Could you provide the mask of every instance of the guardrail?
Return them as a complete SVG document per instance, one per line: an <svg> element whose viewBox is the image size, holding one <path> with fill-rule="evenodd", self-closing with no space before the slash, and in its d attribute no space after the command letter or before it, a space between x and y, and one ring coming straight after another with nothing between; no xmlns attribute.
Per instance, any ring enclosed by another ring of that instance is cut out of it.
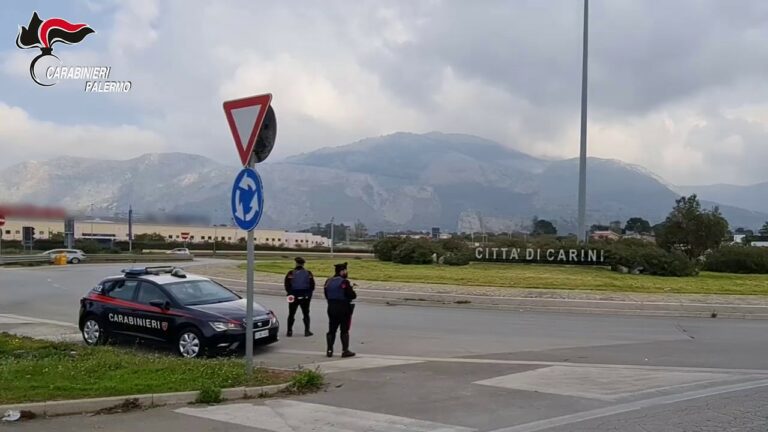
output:
<svg viewBox="0 0 768 432"><path fill-rule="evenodd" d="M153 254L88 254L85 263L99 263L122 262L165 262L192 261L195 255Z"/></svg>
<svg viewBox="0 0 768 432"><path fill-rule="evenodd" d="M331 252L304 251L300 250L289 251L283 250L281 251L255 251L255 256L292 257L300 256L305 257L331 258ZM246 251L216 251L215 254L210 250L191 250L192 254L197 257L240 257L246 255ZM374 254L363 252L333 252L333 258L375 258ZM164 250L143 250L147 253L164 253Z"/></svg>
<svg viewBox="0 0 768 432"><path fill-rule="evenodd" d="M5 256L0 256L0 265L12 264L43 263L50 263L51 258L46 255L9 255Z"/></svg>

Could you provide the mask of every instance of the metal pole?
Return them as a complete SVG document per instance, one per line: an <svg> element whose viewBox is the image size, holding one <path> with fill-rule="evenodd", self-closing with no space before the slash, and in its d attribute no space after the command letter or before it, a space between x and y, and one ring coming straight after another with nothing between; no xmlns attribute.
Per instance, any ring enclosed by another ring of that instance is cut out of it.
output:
<svg viewBox="0 0 768 432"><path fill-rule="evenodd" d="M254 234L253 230L249 230L247 234L247 257L246 300L246 377L251 378L253 371L253 302L254 280L255 263L254 256ZM251 169L255 166L252 155L248 165Z"/></svg>
<svg viewBox="0 0 768 432"><path fill-rule="evenodd" d="M331 258L333 258L334 248L334 217L331 218L330 238L330 248Z"/></svg>
<svg viewBox="0 0 768 432"><path fill-rule="evenodd" d="M132 217L133 213L132 208L133 207L129 206L128 219L128 233L129 249L129 253L132 253L132 243L133 239L132 222Z"/></svg>
<svg viewBox="0 0 768 432"><path fill-rule="evenodd" d="M586 226L585 222L586 202L586 173L587 151L587 107L588 85L588 0L584 0L583 37L582 78L581 111L580 155L579 170L578 211L578 234L580 242L586 240Z"/></svg>

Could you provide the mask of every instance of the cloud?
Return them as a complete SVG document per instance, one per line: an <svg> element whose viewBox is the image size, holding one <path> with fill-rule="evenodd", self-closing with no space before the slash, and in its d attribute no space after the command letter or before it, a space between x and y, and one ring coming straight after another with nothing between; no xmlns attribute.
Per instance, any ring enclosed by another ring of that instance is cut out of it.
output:
<svg viewBox="0 0 768 432"><path fill-rule="evenodd" d="M278 139L273 158L401 130L417 132L436 130L477 134L536 155L571 158L578 154L581 56L581 3L570 0L518 1L491 0L480 4L455 0L431 1L325 1L265 2L143 1L94 8L108 23L95 36L110 41L101 62L110 61L116 79L131 79L135 86L128 96L109 99L115 110L87 101L81 107L85 132L92 126L114 131L114 123L132 124L133 134L148 134L161 143L155 148L198 153L229 163L237 161L221 108L223 99L271 91L278 118ZM730 3L717 0L654 1L614 0L591 2L590 31L589 153L594 156L615 158L645 166L674 183L753 182L768 180L759 158L765 156L768 85L762 83L768 72L768 2L757 0ZM9 78L27 80L26 59L14 53L3 54L2 67ZM6 102L36 115L42 111L19 98ZM91 56L85 47L67 51L68 59ZM27 150L19 147L11 154L24 159ZM62 103L64 95L51 96L49 104ZM0 90L14 90L4 81ZM117 113L128 113L126 122Z"/></svg>
<svg viewBox="0 0 768 432"><path fill-rule="evenodd" d="M109 127L84 124L72 125L64 125L32 118L24 109L0 103L0 152L3 156L3 163L9 164L31 159L48 159L54 156L63 155L109 159L120 159L127 158L143 153L164 151L167 147L163 138L156 133L127 125L118 125Z"/></svg>

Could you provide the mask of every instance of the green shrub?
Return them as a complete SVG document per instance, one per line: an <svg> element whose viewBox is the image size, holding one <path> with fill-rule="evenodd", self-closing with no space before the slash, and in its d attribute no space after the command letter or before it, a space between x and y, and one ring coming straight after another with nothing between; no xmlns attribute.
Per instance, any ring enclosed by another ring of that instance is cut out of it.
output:
<svg viewBox="0 0 768 432"><path fill-rule="evenodd" d="M472 259L472 255L469 253L465 253L450 253L444 256L443 260L443 264L451 266L461 266L468 265Z"/></svg>
<svg viewBox="0 0 768 432"><path fill-rule="evenodd" d="M443 252L448 253L468 253L470 250L468 243L466 241L456 238L450 238L448 239L444 239L437 241L437 245Z"/></svg>
<svg viewBox="0 0 768 432"><path fill-rule="evenodd" d="M393 256L396 249L407 241L407 239L396 237L387 237L374 243L373 248L374 253L377 258L382 261L393 261Z"/></svg>
<svg viewBox="0 0 768 432"><path fill-rule="evenodd" d="M306 370L301 371L292 378L287 390L291 393L302 394L313 392L320 390L324 384L324 376L320 373L318 369L312 370Z"/></svg>
<svg viewBox="0 0 768 432"><path fill-rule="evenodd" d="M220 403L222 400L222 393L220 388L213 386L207 383L200 391L195 401L197 403L207 404Z"/></svg>
<svg viewBox="0 0 768 432"><path fill-rule="evenodd" d="M768 248L744 246L725 246L706 255L704 265L704 269L710 271L719 272L750 274L764 274L768 273Z"/></svg>
<svg viewBox="0 0 768 432"><path fill-rule="evenodd" d="M671 252L666 251L653 244L647 243L640 240L629 239L616 242L606 249L608 262L615 271L620 265L631 271L635 270L641 273L660 276L691 276L697 274L696 265L683 254L675 251Z"/></svg>
<svg viewBox="0 0 768 432"><path fill-rule="evenodd" d="M408 239L394 250L392 257L392 261L401 264L429 264L433 263L433 254L437 253L436 245L426 239Z"/></svg>

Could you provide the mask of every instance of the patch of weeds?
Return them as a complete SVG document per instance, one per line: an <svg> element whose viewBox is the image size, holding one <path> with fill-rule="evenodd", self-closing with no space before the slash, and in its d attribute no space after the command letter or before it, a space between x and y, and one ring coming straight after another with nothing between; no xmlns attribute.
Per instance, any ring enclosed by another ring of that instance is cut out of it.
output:
<svg viewBox="0 0 768 432"><path fill-rule="evenodd" d="M290 384L286 390L290 393L297 394L304 394L319 391L325 383L323 374L318 369L311 370L308 369L299 371L291 380Z"/></svg>
<svg viewBox="0 0 768 432"><path fill-rule="evenodd" d="M222 400L222 393L220 388L210 385L205 385L200 391L194 403L205 404L211 404L220 403Z"/></svg>

